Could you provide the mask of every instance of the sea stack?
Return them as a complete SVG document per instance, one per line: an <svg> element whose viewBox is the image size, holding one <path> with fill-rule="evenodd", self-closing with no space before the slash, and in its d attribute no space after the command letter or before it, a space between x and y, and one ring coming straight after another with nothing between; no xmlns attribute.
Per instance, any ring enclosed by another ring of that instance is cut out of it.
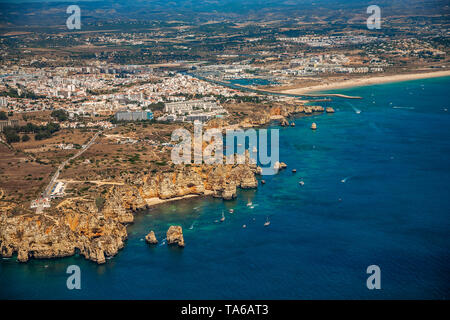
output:
<svg viewBox="0 0 450 320"><path fill-rule="evenodd" d="M181 226L171 226L168 230L166 236L168 245L177 245L180 247L184 247L185 245Z"/></svg>
<svg viewBox="0 0 450 320"><path fill-rule="evenodd" d="M281 162L281 163L277 161L276 163L275 161L274 168L276 170L281 170L287 168L287 164L286 164L283 162Z"/></svg>
<svg viewBox="0 0 450 320"><path fill-rule="evenodd" d="M150 244L156 244L158 243L158 239L157 241L154 231L150 231L150 232L145 238L146 242Z"/></svg>
<svg viewBox="0 0 450 320"><path fill-rule="evenodd" d="M311 128L312 130L316 130L317 128L317 127L316 123L312 123Z"/></svg>

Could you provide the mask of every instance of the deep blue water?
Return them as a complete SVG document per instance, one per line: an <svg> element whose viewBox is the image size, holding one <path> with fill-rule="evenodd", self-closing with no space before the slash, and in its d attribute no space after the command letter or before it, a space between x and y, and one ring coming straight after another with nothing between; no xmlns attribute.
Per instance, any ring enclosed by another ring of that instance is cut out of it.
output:
<svg viewBox="0 0 450 320"><path fill-rule="evenodd" d="M135 224L129 227L129 238L125 248L105 265L99 266L80 257L41 261L19 264L13 259L0 261L0 298L42 298L205 299L390 299L420 298L448 299L450 274L450 113L449 98L450 78L440 78L341 90L345 94L363 96L362 100L338 100L327 104L338 109L336 113L296 119L296 128L280 128L281 160L298 171L295 175L289 169L275 176L264 177L267 183L255 191L240 191L236 201L226 202L214 199L185 200L164 205L137 216ZM164 246L149 247L142 239L153 228L160 240L171 223L183 225L186 247L182 249ZM66 287L66 267L72 264L80 265L83 289L70 291ZM381 268L381 290L368 290L366 286L366 268L373 263ZM226 210L226 221L222 224L213 222L221 217L222 210ZM309 129L312 122L317 122L318 130L314 132ZM265 229L266 217L270 217L271 225ZM228 214L228 208L234 208L235 214ZM253 202L254 208L246 206L249 201ZM301 180L305 182L304 187L297 184Z"/></svg>

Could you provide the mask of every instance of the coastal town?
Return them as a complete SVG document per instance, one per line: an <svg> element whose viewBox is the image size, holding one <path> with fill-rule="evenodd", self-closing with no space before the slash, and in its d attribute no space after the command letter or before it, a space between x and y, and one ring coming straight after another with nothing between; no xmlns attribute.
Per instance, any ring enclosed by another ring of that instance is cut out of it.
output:
<svg viewBox="0 0 450 320"><path fill-rule="evenodd" d="M353 26L321 31L325 22L318 16L316 22L306 26L297 19L265 21L215 21L172 20L159 24L111 18L107 26L88 20L86 32L68 32L64 26L55 30L34 31L25 26L0 28L0 225L6 231L0 234L0 255L10 258L15 252L22 263L30 259L70 256L78 252L101 265L121 249L127 236L126 225L134 221L133 213L164 202L200 196L211 196L227 200L236 198L238 189L258 188L261 168L251 163L215 166L204 164L175 165L170 157L174 144L170 137L175 129L182 128L192 131L195 123L220 130L258 128L266 126L294 127L296 118L336 113L336 94L314 93L319 90L385 82L450 75L447 21L437 18L426 28L415 25L409 29L402 28L405 17L392 16L389 32ZM172 229L173 243L184 246L181 230ZM312 119L307 128L320 130ZM339 95L340 98L357 99L361 97ZM154 234L149 233L148 242L155 242ZM64 238L52 246L52 238ZM277 169L288 165L278 162Z"/></svg>

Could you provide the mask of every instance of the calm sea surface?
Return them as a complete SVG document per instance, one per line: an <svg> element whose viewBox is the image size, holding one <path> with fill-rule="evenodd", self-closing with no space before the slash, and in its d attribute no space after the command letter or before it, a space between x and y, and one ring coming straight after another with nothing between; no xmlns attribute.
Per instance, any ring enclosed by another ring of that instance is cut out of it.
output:
<svg viewBox="0 0 450 320"><path fill-rule="evenodd" d="M266 184L253 191L240 191L237 200L228 202L207 198L175 202L158 207L137 216L135 224L129 227L129 238L124 249L105 265L99 266L80 257L51 260L31 261L27 264L18 264L15 259L0 259L0 298L67 299L83 298L112 299L387 299L422 298L448 299L450 295L450 78L439 78L335 91L343 94L362 96L362 100L336 100L323 106L334 106L336 113L296 119L296 128L280 128L280 157L290 168L276 176L264 177ZM150 247L142 240L149 230L155 230L159 240L164 239L164 233L171 224L183 225L186 246L184 250L165 246ZM70 291L66 287L66 268L73 264L80 265L82 289ZM366 268L374 264L381 268L381 290L368 290L366 286ZM224 209L226 218L225 223L216 223ZM318 131L310 131L311 122L317 122ZM272 221L269 227L262 226L268 217ZM234 208L234 214L227 213L230 208Z"/></svg>

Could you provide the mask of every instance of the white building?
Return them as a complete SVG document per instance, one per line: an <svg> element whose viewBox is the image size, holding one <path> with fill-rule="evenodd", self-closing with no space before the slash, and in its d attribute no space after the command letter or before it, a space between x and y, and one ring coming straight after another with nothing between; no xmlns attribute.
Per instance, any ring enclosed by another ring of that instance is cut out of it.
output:
<svg viewBox="0 0 450 320"><path fill-rule="evenodd" d="M51 196L49 196L53 199L63 197L65 196L65 190L66 186L65 183L61 182L57 182L57 183L54 188L53 188L51 192Z"/></svg>

